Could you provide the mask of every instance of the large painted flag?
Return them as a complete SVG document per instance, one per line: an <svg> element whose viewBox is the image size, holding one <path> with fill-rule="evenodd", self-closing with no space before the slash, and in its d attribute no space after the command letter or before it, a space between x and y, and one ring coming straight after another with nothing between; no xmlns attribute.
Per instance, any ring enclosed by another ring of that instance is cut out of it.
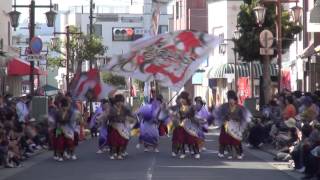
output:
<svg viewBox="0 0 320 180"><path fill-rule="evenodd" d="M133 42L130 53L123 55L113 57L109 63L104 66L101 70L110 72L121 76L130 77L144 81L149 81L156 80L161 86L168 87L176 90L180 89L193 74L207 56L212 48L218 45L220 41L219 38L200 32L184 30L186 31L177 31L172 33L162 34L148 38L144 38L137 41Z"/></svg>
<svg viewBox="0 0 320 180"><path fill-rule="evenodd" d="M75 100L88 101L98 101L107 97L109 93L110 93L116 89L113 86L106 84L100 80L99 70L95 69L91 69L87 72L81 73L82 74L77 74L73 80L74 85L72 86L71 87L71 92Z"/></svg>

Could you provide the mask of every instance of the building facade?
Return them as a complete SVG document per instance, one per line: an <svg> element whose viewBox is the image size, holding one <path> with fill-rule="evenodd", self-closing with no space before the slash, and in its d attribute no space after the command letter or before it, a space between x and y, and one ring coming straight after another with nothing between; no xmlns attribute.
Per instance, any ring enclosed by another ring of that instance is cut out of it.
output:
<svg viewBox="0 0 320 180"><path fill-rule="evenodd" d="M27 23L22 23L12 34L12 47L18 50L19 53L18 56L21 60L27 61L27 49L29 46L29 29ZM56 84L54 78L57 73L55 69L51 67L51 69L47 67L47 59L41 59L34 64L39 67L43 72L48 72L40 76L35 76L35 88L37 88L48 84L52 86L57 87L57 82ZM49 46L53 37L54 28L46 26L48 25L44 23L36 23L35 28L35 36L41 38L43 45L41 54L45 55L49 55ZM29 75L27 75L22 77L21 88L21 93L26 94L30 92L30 88Z"/></svg>
<svg viewBox="0 0 320 180"><path fill-rule="evenodd" d="M146 0L142 1L136 1L131 5L130 3L126 5L116 6L109 5L107 6L96 6L95 9L94 16L93 33L102 38L103 44L106 48L106 52L105 56L111 57L117 55L126 54L130 49L130 44L137 39L144 37L149 36L150 32L152 9L152 0ZM89 8L81 6L83 7L71 7L70 11L62 12L60 13L58 22L55 28L61 31L65 31L65 27L68 25L73 25L77 27L85 34L89 34L90 31ZM164 33L168 32L169 26L169 20L172 16L165 5L161 9L159 22L158 33ZM63 87L65 70L61 68L57 77L56 78L59 83L59 87ZM89 70L89 63L87 62L83 64L83 70ZM98 64L102 64L104 62L98 62Z"/></svg>
<svg viewBox="0 0 320 180"><path fill-rule="evenodd" d="M0 52L5 52L9 54L10 54L10 57L7 56L2 54L0 56L0 94L4 95L2 94L10 93L14 95L19 95L18 91L17 89L22 86L18 84L22 81L20 77L7 76L7 64L11 57L11 55L14 55L17 53L11 46L12 42L11 43L12 30L10 22L10 19L7 13L11 11L12 7L12 0L3 0L0 3Z"/></svg>
<svg viewBox="0 0 320 180"><path fill-rule="evenodd" d="M227 44L225 52L221 52L219 46L213 49L209 56L209 70L207 74L207 78L211 81L210 85L212 93L211 100L213 104L219 104L225 101L226 95L227 90L234 89L235 84L234 81L234 72L228 72L224 74L219 74L218 71L225 72L224 68L230 69L234 63L236 57L233 50L235 44L229 40L233 39L233 34L236 28L237 24L237 15L240 10L240 5L244 2L241 0L208 0L208 33L217 36L221 39L221 43L225 43Z"/></svg>
<svg viewBox="0 0 320 180"><path fill-rule="evenodd" d="M206 0L173 0L173 18L172 29L173 31L186 30L194 30L204 32L208 32L208 8ZM207 101L209 96L208 83L205 73L208 67L208 59L198 70L193 76L192 79L188 80L184 87L190 94L192 98L197 96L201 96L205 100ZM171 94L173 95L178 92L172 92Z"/></svg>

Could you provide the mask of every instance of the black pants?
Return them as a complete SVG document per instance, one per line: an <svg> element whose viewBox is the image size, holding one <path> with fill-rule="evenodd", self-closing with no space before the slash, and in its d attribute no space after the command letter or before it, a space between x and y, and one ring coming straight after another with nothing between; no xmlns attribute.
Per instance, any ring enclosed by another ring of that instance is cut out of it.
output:
<svg viewBox="0 0 320 180"><path fill-rule="evenodd" d="M250 129L249 134L248 140L251 145L255 147L258 147L260 143L263 143L264 141L264 135L265 137L264 128L260 125L256 125Z"/></svg>
<svg viewBox="0 0 320 180"><path fill-rule="evenodd" d="M0 165L6 165L7 161L6 163L7 153L6 148L4 146L0 146Z"/></svg>
<svg viewBox="0 0 320 180"><path fill-rule="evenodd" d="M185 144L172 144L172 152L176 153L174 154L180 154L178 153L185 154Z"/></svg>
<svg viewBox="0 0 320 180"><path fill-rule="evenodd" d="M94 127L92 127L90 131L91 133L91 137L97 137L98 136L97 132L98 134L98 129L95 125Z"/></svg>
<svg viewBox="0 0 320 180"><path fill-rule="evenodd" d="M306 167L305 174L308 176L313 176L317 175L318 172L319 174L319 169L320 165L319 164L319 160L318 158L313 156L314 155L309 154L306 158L306 162L305 167Z"/></svg>

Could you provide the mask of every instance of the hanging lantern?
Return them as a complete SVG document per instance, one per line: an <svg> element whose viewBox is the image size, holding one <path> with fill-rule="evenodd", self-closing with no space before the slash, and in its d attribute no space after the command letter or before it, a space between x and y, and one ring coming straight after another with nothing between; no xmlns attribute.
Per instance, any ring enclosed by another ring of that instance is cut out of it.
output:
<svg viewBox="0 0 320 180"><path fill-rule="evenodd" d="M266 8L260 5L259 5L253 9L255 13L257 23L261 26L264 22L265 21L266 9Z"/></svg>
<svg viewBox="0 0 320 180"><path fill-rule="evenodd" d="M221 54L225 54L227 45L226 43L221 43L219 46L219 53Z"/></svg>
<svg viewBox="0 0 320 180"><path fill-rule="evenodd" d="M301 15L302 11L302 7L296 6L295 6L291 8L292 12L291 10L292 15L291 13L294 22L298 24L299 22L300 24Z"/></svg>
<svg viewBox="0 0 320 180"><path fill-rule="evenodd" d="M54 25L55 20L57 13L54 11L51 10L45 13L47 20L47 26L49 27L53 27Z"/></svg>
<svg viewBox="0 0 320 180"><path fill-rule="evenodd" d="M233 34L233 38L236 40L239 40L241 36L241 33L239 29L239 25L237 25L235 30Z"/></svg>
<svg viewBox="0 0 320 180"><path fill-rule="evenodd" d="M12 11L8 13L10 18L11 26L15 29L18 27L19 23L19 18L21 13L15 10L13 11Z"/></svg>

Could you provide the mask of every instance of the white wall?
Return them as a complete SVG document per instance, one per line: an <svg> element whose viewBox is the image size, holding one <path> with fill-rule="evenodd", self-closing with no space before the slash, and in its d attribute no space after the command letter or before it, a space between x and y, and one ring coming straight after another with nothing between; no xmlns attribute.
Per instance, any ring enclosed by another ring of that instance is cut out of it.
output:
<svg viewBox="0 0 320 180"><path fill-rule="evenodd" d="M11 38L7 36L10 34L9 33L8 30L9 30L11 34L12 30L8 23L10 22L9 16L6 13L10 12L11 10L12 1L10 0L1 0L0 3L0 35L0 39L3 39L3 45L4 51L8 51L8 40Z"/></svg>
<svg viewBox="0 0 320 180"><path fill-rule="evenodd" d="M208 30L209 34L213 34L217 36L222 34L224 39L233 39L233 33L236 27L237 23L237 15L240 10L240 6L242 3L242 1L228 1L208 1ZM214 66L224 64L228 62L233 64L234 60L234 54L232 49L234 46L233 42L229 41L225 41L228 45L225 54L219 54L219 47L217 46L210 55L209 60L209 66Z"/></svg>
<svg viewBox="0 0 320 180"><path fill-rule="evenodd" d="M130 45L133 41L113 41L112 38L112 28L115 27L125 27L142 28L151 26L147 24L146 24L144 20L147 18L142 14L118 14L119 18L122 17L143 17L143 21L139 22L135 23L123 22L120 21L116 22L100 22L98 21L94 24L102 24L102 32L103 44L108 47L107 55L111 56L114 55L118 55L123 53L127 53L129 50ZM81 31L85 33L87 33L87 24L89 24L89 14L77 14L77 17L80 16L81 22L81 24L76 24L76 26L81 27ZM159 25L168 25L169 19L172 15L160 15ZM148 32L144 32L145 34Z"/></svg>
<svg viewBox="0 0 320 180"><path fill-rule="evenodd" d="M227 2L225 1L219 1L217 2L209 2L208 5L208 33L211 34L216 35L214 36L223 35L225 39L227 35L227 28L226 30L227 22L227 11L224 10L227 8ZM216 47L211 53L209 57L209 67L217 66L221 64L223 64L227 62L227 57L220 54L219 53L219 47Z"/></svg>

